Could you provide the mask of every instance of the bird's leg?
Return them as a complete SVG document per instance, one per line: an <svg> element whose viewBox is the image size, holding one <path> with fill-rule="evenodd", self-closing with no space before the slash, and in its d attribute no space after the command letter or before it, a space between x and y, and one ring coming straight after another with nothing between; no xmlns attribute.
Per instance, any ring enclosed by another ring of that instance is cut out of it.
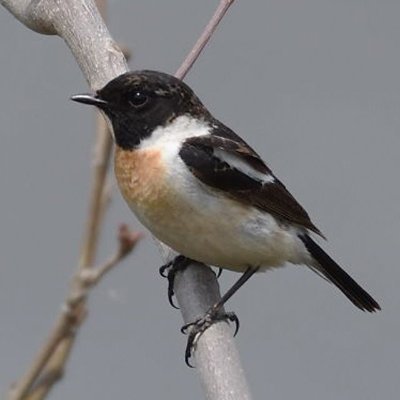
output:
<svg viewBox="0 0 400 400"><path fill-rule="evenodd" d="M180 256L175 257L172 261L160 267L159 271L160 275L168 279L168 300L172 307L179 309L173 302L174 290L174 280L177 272L184 270L187 266L193 262L192 260L182 255L178 255Z"/></svg>
<svg viewBox="0 0 400 400"><path fill-rule="evenodd" d="M260 268L248 267L246 271L241 276L234 284L221 298L218 302L211 306L204 316L193 322L185 325L181 328L181 332L185 334L189 331L189 335L185 352L185 361L188 366L192 367L189 361L191 356L193 347L199 338L204 332L207 329L214 323L221 320L228 320L235 323L235 330L234 334L235 336L239 329L239 320L234 312L220 312L224 305L241 286Z"/></svg>

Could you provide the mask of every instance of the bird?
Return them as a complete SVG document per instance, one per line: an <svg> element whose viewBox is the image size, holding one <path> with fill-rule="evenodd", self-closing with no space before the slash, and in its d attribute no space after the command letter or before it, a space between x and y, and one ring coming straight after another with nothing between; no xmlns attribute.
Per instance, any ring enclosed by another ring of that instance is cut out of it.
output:
<svg viewBox="0 0 400 400"><path fill-rule="evenodd" d="M123 197L140 222L157 238L181 255L181 260L191 260L242 273L238 281L204 317L192 324L197 328L189 347L193 344L195 335L204 331L218 316L222 306L254 273L280 267L288 263L306 266L332 283L359 309L370 312L380 310L380 305L321 248L314 237L325 238L304 209L274 174L258 153L231 129L215 118L188 85L174 76L158 71L142 70L125 73L113 79L94 94L81 94L70 97L74 101L95 106L106 116L115 142L114 169L117 182ZM237 322L236 317L229 313L228 318Z"/></svg>

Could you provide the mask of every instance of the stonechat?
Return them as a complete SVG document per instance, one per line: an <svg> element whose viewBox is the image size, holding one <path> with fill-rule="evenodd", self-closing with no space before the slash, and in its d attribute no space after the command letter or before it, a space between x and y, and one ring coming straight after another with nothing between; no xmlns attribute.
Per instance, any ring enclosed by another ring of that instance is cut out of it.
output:
<svg viewBox="0 0 400 400"><path fill-rule="evenodd" d="M287 263L305 265L338 287L353 304L362 310L372 312L380 309L379 304L344 271L313 239L312 235L323 236L306 212L262 159L243 139L213 116L185 83L168 74L152 71L127 72L112 80L94 95L75 95L71 100L95 106L100 109L109 121L115 141L115 173L120 190L130 208L155 237L189 259L242 273L241 277L230 291L209 312L204 321L216 316L223 303L248 279L256 272L279 267Z"/></svg>

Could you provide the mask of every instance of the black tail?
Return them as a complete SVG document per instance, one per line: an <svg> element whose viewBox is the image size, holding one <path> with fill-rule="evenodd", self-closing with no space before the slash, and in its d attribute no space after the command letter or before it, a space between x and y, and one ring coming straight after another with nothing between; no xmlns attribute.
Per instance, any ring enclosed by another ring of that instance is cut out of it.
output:
<svg viewBox="0 0 400 400"><path fill-rule="evenodd" d="M373 312L381 309L378 303L363 289L327 254L307 235L304 234L299 236L307 249L317 263L313 267L331 282L337 286L349 299L352 303L362 310L365 311Z"/></svg>

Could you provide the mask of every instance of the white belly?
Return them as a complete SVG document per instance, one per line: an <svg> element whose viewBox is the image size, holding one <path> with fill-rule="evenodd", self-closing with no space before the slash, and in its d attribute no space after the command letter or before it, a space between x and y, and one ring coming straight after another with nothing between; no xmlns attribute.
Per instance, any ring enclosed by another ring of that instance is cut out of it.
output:
<svg viewBox="0 0 400 400"><path fill-rule="evenodd" d="M166 218L165 223L158 221L158 225L154 228L153 224L147 225L159 239L180 253L186 256L204 263L239 271L243 271L249 266L261 266L262 268L277 267L282 265L287 261L302 262L298 256L299 250L303 249L302 245L293 233L283 230L278 226L273 218L258 211L245 212L242 207L218 200L212 199L207 206L207 214L199 208L195 211L179 213L174 219ZM172 225L175 229L170 229Z"/></svg>

